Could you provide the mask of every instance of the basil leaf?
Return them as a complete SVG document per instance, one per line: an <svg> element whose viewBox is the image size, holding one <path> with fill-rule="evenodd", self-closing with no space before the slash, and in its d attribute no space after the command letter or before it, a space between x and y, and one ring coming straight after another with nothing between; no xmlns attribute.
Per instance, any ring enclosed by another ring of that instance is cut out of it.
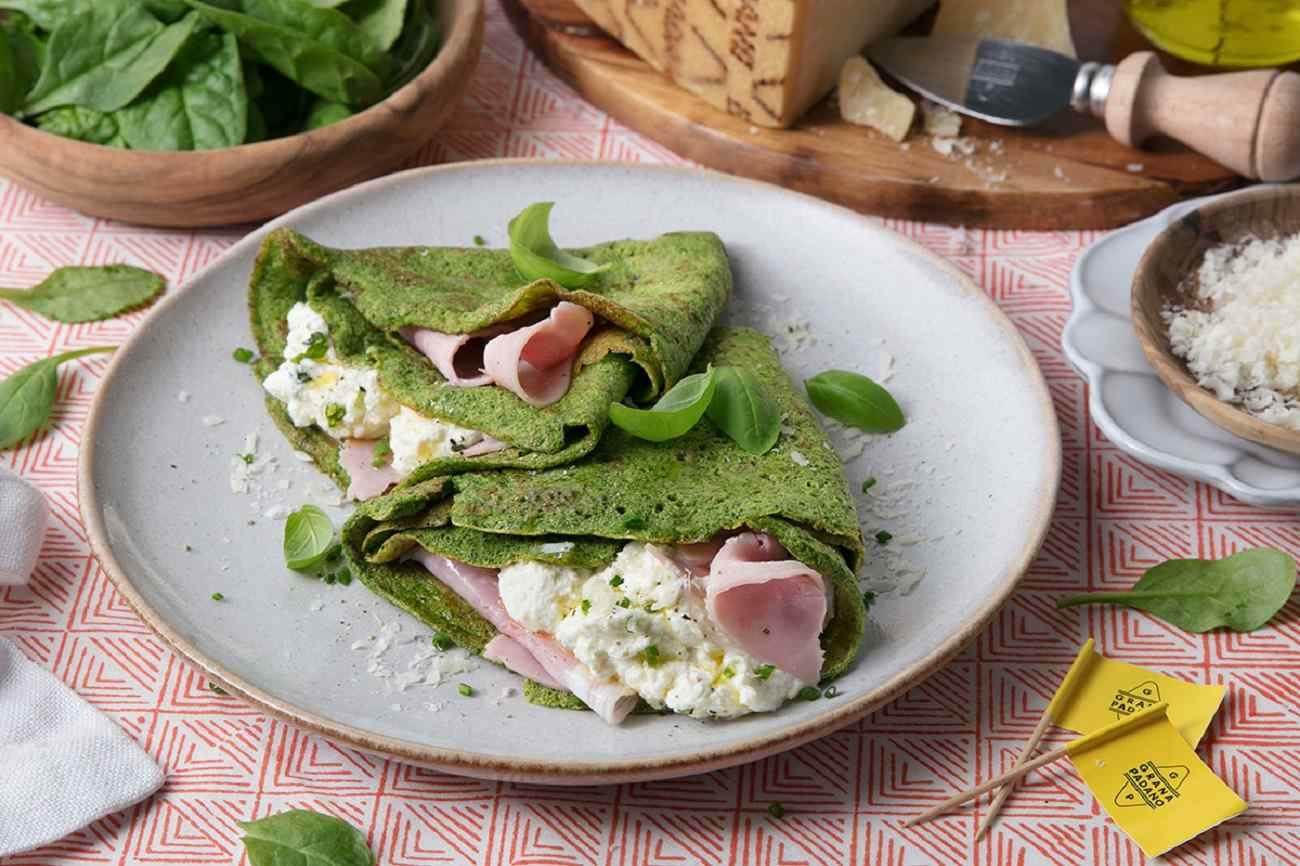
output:
<svg viewBox="0 0 1300 866"><path fill-rule="evenodd" d="M250 822L237 822L246 835L242 838L251 866L374 866L374 856L367 844L364 834L349 824L335 817L301 809L294 809Z"/></svg>
<svg viewBox="0 0 1300 866"><path fill-rule="evenodd" d="M387 83L387 90L390 94L403 87L427 68L437 52L440 40L439 21L435 10L424 0L414 0L409 5L405 28L402 35L391 51L394 62L394 70Z"/></svg>
<svg viewBox="0 0 1300 866"><path fill-rule="evenodd" d="M334 527L328 516L319 508L313 505L305 505L288 516L285 525L283 540L283 550L286 564L290 569L301 571L309 569L320 563L330 551L334 538Z"/></svg>
<svg viewBox="0 0 1300 866"><path fill-rule="evenodd" d="M302 87L321 97L352 105L367 105L381 99L384 87L381 78L364 63L317 38L326 34L310 29L307 18L300 22L274 23L252 15L223 9L209 2L185 0L190 7L202 13L211 23L236 36L244 53L272 67ZM302 8L323 12L333 11L317 9L303 2ZM330 39L336 45L339 39Z"/></svg>
<svg viewBox="0 0 1300 866"><path fill-rule="evenodd" d="M401 35L404 28L407 9L407 0L350 0L342 8L371 39L380 50L385 52L390 51Z"/></svg>
<svg viewBox="0 0 1300 866"><path fill-rule="evenodd" d="M59 268L31 290L0 289L0 299L4 299L54 320L67 323L91 322L110 318L149 302L163 291L166 282L161 276L149 271L125 265Z"/></svg>
<svg viewBox="0 0 1300 866"><path fill-rule="evenodd" d="M0 450L8 449L47 424L54 407L57 389L57 367L64 362L90 354L112 352L115 347L90 347L39 360L20 369L0 382Z"/></svg>
<svg viewBox="0 0 1300 866"><path fill-rule="evenodd" d="M322 128L352 117L354 113L348 106L336 102L318 99L312 105L307 114L304 126L307 131Z"/></svg>
<svg viewBox="0 0 1300 866"><path fill-rule="evenodd" d="M610 420L619 428L639 438L654 442L662 442L680 437L694 427L704 415L715 396L717 381L716 370L711 368L705 373L691 375L679 380L651 409L635 409L620 403L610 403Z"/></svg>
<svg viewBox="0 0 1300 866"><path fill-rule="evenodd" d="M719 367L717 391L707 413L710 420L747 452L758 455L764 454L774 446L780 435L781 417L776 405L763 393L761 385L749 370L736 367Z"/></svg>
<svg viewBox="0 0 1300 866"><path fill-rule="evenodd" d="M905 425L905 419L901 409L887 390L869 378L857 373L840 370L830 370L819 374L805 381L805 388L814 406L823 414L841 423L875 433L885 433L897 431Z"/></svg>
<svg viewBox="0 0 1300 866"><path fill-rule="evenodd" d="M24 113L31 115L66 105L78 105L106 112L114 111L132 102L171 63L198 25L198 16L189 16L172 25L163 25L142 6L132 0L96 0L82 12L58 25L50 37L47 62L24 108Z"/></svg>
<svg viewBox="0 0 1300 866"><path fill-rule="evenodd" d="M126 147L125 139L121 136L118 125L113 115L78 106L66 106L43 113L36 118L36 126L44 131L63 137L100 145L109 146Z"/></svg>
<svg viewBox="0 0 1300 866"><path fill-rule="evenodd" d="M508 228L511 256L518 272L525 280L549 279L567 289L577 289L589 285L603 272L609 269L609 264L601 265L559 250L549 233L549 215L555 203L545 202L531 205L510 221Z"/></svg>
<svg viewBox="0 0 1300 866"><path fill-rule="evenodd" d="M171 65L139 99L117 113L119 128L130 147L137 150L184 151L232 147L243 143L247 134L248 102L237 40L232 35L207 32L194 38Z"/></svg>
<svg viewBox="0 0 1300 866"><path fill-rule="evenodd" d="M1150 568L1129 591L1084 593L1063 599L1056 606L1063 608L1092 604L1114 604L1145 611L1189 632L1202 633L1221 626L1239 632L1249 632L1262 627L1287 603L1295 587L1297 567L1294 559L1281 551L1269 549L1245 550L1220 560L1185 559L1168 561Z"/></svg>

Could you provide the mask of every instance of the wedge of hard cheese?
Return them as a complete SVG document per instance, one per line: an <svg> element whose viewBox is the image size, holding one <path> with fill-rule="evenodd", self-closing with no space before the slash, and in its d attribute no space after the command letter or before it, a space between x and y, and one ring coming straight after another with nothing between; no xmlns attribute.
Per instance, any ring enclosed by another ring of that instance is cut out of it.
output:
<svg viewBox="0 0 1300 866"><path fill-rule="evenodd" d="M598 25L659 70L716 107L760 126L787 127L835 86L843 62L873 40L896 32L932 4L934 0L575 0Z"/></svg>

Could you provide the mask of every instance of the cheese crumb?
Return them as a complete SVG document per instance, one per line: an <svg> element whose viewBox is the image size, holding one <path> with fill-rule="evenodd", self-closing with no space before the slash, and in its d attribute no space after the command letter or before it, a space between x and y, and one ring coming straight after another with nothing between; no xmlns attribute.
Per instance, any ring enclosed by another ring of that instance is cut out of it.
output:
<svg viewBox="0 0 1300 866"><path fill-rule="evenodd" d="M1162 312L1174 354L1186 361L1189 370L1200 386L1214 393L1218 399L1239 406L1264 421L1300 431L1300 234L1272 240L1255 239L1239 245L1225 245L1208 251L1196 276L1195 303L1191 308L1169 306Z"/></svg>
<svg viewBox="0 0 1300 866"><path fill-rule="evenodd" d="M878 130L894 141L901 142L906 136L914 120L915 106L908 97L895 91L883 82L874 68L859 55L846 60L840 71L838 98L841 116L846 121Z"/></svg>
<svg viewBox="0 0 1300 866"><path fill-rule="evenodd" d="M947 107L929 100L922 100L921 107L925 133L941 138L955 138L960 135L962 119L958 113Z"/></svg>

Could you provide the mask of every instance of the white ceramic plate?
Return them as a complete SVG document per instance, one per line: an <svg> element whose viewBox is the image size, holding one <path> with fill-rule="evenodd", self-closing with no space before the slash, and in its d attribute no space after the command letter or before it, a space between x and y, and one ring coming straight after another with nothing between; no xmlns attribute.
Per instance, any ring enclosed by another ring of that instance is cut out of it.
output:
<svg viewBox="0 0 1300 866"><path fill-rule="evenodd" d="M874 554L870 584L880 590L862 660L838 683L842 696L719 724L672 717L637 717L621 728L607 727L592 714L541 709L500 693L519 681L485 662L445 684L400 690L368 670L377 663L399 672L428 645L429 631L356 584L330 587L286 571L281 562L282 522L265 516L266 509L325 499L328 481L295 459L266 416L258 385L230 351L250 342L245 307L247 277L265 228L242 241L188 286L165 300L117 354L92 412L80 469L81 501L93 544L116 584L151 625L181 652L233 691L280 716L353 745L460 773L564 783L658 778L714 769L791 748L860 717L939 667L986 623L1027 567L1048 525L1059 476L1059 435L1044 381L1011 323L955 267L853 212L774 187L707 172L613 164L565 164L503 161L420 170L365 184L277 220L332 245L467 244L478 233L501 245L507 220L530 202L556 200L554 235L572 245L681 229L715 229L729 246L738 289L730 319L781 332L787 367L798 378L834 366L876 373L893 358L890 385L911 420L901 433L875 439L847 468L855 490L868 475L879 478L865 526L892 530L896 542ZM277 463L254 477L259 493L231 492L230 462L254 430L260 434L259 459ZM393 647L376 660L370 637L399 627ZM459 680L478 689L474 699L457 695Z"/></svg>
<svg viewBox="0 0 1300 866"><path fill-rule="evenodd" d="M1090 416L1111 441L1140 460L1175 473L1207 482L1248 503L1269 506L1300 504L1300 458L1242 439L1214 425L1169 391L1148 363L1132 328L1130 303L1132 278L1141 257L1155 236L1172 222L1204 203L1248 192L1242 191L1178 203L1154 216L1108 234L1089 247L1077 260L1071 276L1072 312L1062 338L1064 353L1090 385Z"/></svg>

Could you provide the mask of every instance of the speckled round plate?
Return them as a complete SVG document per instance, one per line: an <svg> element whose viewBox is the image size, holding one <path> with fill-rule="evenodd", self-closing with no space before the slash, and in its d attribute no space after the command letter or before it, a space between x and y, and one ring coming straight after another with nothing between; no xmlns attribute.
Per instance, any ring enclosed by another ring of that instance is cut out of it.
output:
<svg viewBox="0 0 1300 866"><path fill-rule="evenodd" d="M164 300L116 355L91 413L80 465L81 504L94 548L120 590L154 630L229 690L280 717L352 745L462 774L572 784L661 778L715 769L787 750L853 721L931 674L977 633L1012 590L1046 532L1060 473L1059 435L1045 384L1026 346L1005 317L958 269L859 214L775 187L703 171L630 165L500 161L417 170L362 185L300 209L246 238L183 289ZM878 592L861 661L838 682L840 696L728 722L703 722L672 716L636 717L620 728L607 727L592 714L532 707L510 690L518 679L482 661L440 685L399 686L429 648L429 630L354 584L328 586L285 570L280 549L284 510L338 496L313 467L296 460L265 414L259 385L230 352L250 343L244 291L257 247L268 228L285 224L332 245L470 244L476 233L501 246L508 219L531 201L556 200L553 233L567 245L686 229L712 229L725 238L738 288L729 318L776 334L788 370L799 379L833 366L885 377L911 420L901 433L857 441L837 433L854 491L870 476L880 481L860 502L867 530L889 529L895 541L874 549L865 581ZM247 492L232 491L231 470L257 433L257 454ZM472 699L457 694L458 681L476 687Z"/></svg>

